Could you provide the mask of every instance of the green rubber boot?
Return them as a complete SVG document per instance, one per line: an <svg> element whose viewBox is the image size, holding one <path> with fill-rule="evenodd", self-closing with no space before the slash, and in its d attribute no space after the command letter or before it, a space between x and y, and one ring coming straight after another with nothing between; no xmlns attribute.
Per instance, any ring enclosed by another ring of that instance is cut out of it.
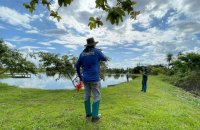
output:
<svg viewBox="0 0 200 130"><path fill-rule="evenodd" d="M100 101L96 101L98 102L93 103L92 108L92 122L97 122L100 118L100 116L98 112L99 112L99 107Z"/></svg>
<svg viewBox="0 0 200 130"><path fill-rule="evenodd" d="M90 99L89 99L84 102L85 106L86 117L91 117L92 115L91 110L91 106Z"/></svg>

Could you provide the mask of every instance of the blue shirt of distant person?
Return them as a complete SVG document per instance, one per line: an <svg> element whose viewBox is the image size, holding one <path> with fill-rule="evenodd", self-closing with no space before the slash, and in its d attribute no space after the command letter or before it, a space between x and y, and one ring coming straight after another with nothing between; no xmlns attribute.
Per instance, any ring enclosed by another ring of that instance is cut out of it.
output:
<svg viewBox="0 0 200 130"><path fill-rule="evenodd" d="M81 81L82 80L84 84L84 101L86 116L86 118L88 118L92 117L92 122L96 122L100 119L99 108L101 94L100 91L101 86L100 79L100 61L107 61L107 59L105 55L98 49L95 48L95 47L98 42L95 41L94 38L88 38L87 41L87 45L86 43L85 48L83 51L80 55L76 65L76 70ZM91 93L93 94L93 98L92 111L91 109L91 105L90 101ZM82 75L81 72L81 67L82 69Z"/></svg>

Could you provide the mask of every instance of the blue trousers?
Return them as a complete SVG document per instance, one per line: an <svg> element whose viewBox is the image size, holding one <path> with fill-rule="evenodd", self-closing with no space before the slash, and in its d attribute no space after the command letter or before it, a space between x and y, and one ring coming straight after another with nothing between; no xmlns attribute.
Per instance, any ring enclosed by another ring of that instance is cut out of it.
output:
<svg viewBox="0 0 200 130"><path fill-rule="evenodd" d="M147 80L142 80L142 90L140 91L146 92L147 88Z"/></svg>

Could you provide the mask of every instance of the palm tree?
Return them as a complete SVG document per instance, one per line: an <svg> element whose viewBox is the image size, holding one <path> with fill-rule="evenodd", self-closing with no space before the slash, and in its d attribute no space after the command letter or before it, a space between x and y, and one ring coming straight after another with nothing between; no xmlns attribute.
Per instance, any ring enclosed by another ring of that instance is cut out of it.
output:
<svg viewBox="0 0 200 130"><path fill-rule="evenodd" d="M168 63L168 70L170 65L170 64L173 57L173 54L172 53L168 53L166 57L166 59Z"/></svg>

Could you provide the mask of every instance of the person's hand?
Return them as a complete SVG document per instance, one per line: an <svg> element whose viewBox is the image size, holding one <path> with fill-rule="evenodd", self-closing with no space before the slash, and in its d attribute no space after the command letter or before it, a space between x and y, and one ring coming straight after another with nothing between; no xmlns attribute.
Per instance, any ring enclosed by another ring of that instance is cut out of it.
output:
<svg viewBox="0 0 200 130"><path fill-rule="evenodd" d="M80 81L79 82L76 86L77 92L78 92L82 89L83 85L83 83L84 82Z"/></svg>

